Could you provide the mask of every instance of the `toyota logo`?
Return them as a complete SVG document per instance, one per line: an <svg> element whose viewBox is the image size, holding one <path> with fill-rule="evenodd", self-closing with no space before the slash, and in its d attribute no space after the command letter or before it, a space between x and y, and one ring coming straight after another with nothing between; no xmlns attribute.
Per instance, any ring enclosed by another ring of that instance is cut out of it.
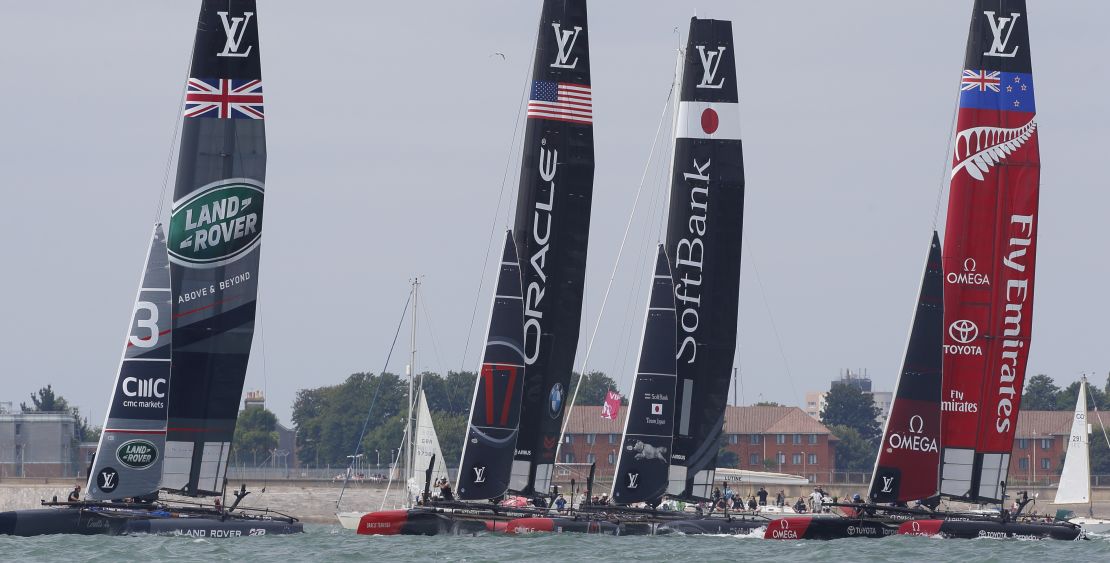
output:
<svg viewBox="0 0 1110 563"><path fill-rule="evenodd" d="M950 326L948 332L950 337L957 342L963 344L967 344L975 340L978 335L978 327L974 322L965 319L954 321Z"/></svg>

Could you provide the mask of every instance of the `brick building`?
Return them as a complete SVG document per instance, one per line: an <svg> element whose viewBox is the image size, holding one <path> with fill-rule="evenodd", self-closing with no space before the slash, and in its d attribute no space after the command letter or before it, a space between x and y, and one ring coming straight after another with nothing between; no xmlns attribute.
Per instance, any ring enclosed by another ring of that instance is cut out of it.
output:
<svg viewBox="0 0 1110 563"><path fill-rule="evenodd" d="M836 439L825 426L807 415L801 408L793 407L748 406L741 407L727 406L724 427L724 448L737 456L736 468L787 473L809 476L811 480L824 479L834 470ZM557 462L562 463L595 463L598 479L608 479L614 470L628 407L622 407L618 420L601 419L601 406L578 406L571 410L562 447Z"/></svg>
<svg viewBox="0 0 1110 563"><path fill-rule="evenodd" d="M1052 484L1056 483L1061 472L1074 414L1074 411L1019 411L1015 433L1015 441L1011 456L1009 470L1009 479L1014 482ZM1093 425L1096 433L1102 433L1097 420L1092 411L1088 419Z"/></svg>

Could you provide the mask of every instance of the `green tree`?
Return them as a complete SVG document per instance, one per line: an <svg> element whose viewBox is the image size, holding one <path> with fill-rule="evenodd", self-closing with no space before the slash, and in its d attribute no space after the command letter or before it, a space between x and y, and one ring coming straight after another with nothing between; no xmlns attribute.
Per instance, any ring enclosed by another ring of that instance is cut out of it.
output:
<svg viewBox="0 0 1110 563"><path fill-rule="evenodd" d="M826 404L821 413L821 420L826 425L842 425L854 429L862 439L872 444L876 443L881 433L881 427L877 419L881 412L879 408L875 406L873 397L869 394L863 393L857 386L844 384L834 384L826 395L825 400Z"/></svg>
<svg viewBox="0 0 1110 563"><path fill-rule="evenodd" d="M1077 402L1080 382L1076 381L1058 393L1056 397L1056 402L1052 410L1070 411L1074 410ZM1097 386L1088 384L1087 409L1091 410L1097 407L1100 411L1110 409L1110 404L1108 404L1108 398L1105 392ZM1023 403L1022 408L1029 408Z"/></svg>
<svg viewBox="0 0 1110 563"><path fill-rule="evenodd" d="M875 446L870 441L863 438L856 428L845 425L828 425L829 430L839 439L835 447L836 469L840 471L869 471L873 468L876 452Z"/></svg>
<svg viewBox="0 0 1110 563"><path fill-rule="evenodd" d="M79 407L71 407L66 399L53 391L52 385L48 384L29 396L33 404L29 405L22 401L20 406L23 413L47 412L60 412L69 413L74 417L75 423L76 440L82 442L98 441L101 433L100 427L91 426L87 418L80 415Z"/></svg>
<svg viewBox="0 0 1110 563"><path fill-rule="evenodd" d="M345 467L348 462L347 458L355 449L376 390L379 394L370 413L367 437L386 429L395 430L391 435L381 437L386 452L400 443L404 415L407 411L407 383L393 373L378 375L366 373L351 374L342 384L299 390L294 402L292 420L297 430L298 458L304 465L328 465ZM398 418L395 427L390 424L394 418Z"/></svg>
<svg viewBox="0 0 1110 563"><path fill-rule="evenodd" d="M1108 448L1106 435L1103 432L1103 428L1097 420L1092 421L1093 432L1089 437L1090 459L1090 470L1092 474L1099 475L1105 475L1110 474L1110 448Z"/></svg>
<svg viewBox="0 0 1110 563"><path fill-rule="evenodd" d="M278 446L279 438L276 428L277 424L276 416L270 411L263 407L256 406L245 409L239 416L234 433L232 457L243 463L254 464L266 459L271 455L271 451Z"/></svg>
<svg viewBox="0 0 1110 563"><path fill-rule="evenodd" d="M599 371L594 371L586 374L582 380L581 387L577 390L576 406L599 406L603 404L607 391L612 390L617 390L617 385L615 381L604 373ZM580 376L576 372L572 374L570 385L570 393L574 393L575 388L579 385ZM628 405L627 397L621 397L621 405Z"/></svg>
<svg viewBox="0 0 1110 563"><path fill-rule="evenodd" d="M1057 410L1058 397L1061 391L1055 384L1052 378L1044 374L1037 374L1025 381L1024 392L1022 396L1021 408L1027 410ZM1074 409L1074 394L1072 400L1072 405L1069 409Z"/></svg>

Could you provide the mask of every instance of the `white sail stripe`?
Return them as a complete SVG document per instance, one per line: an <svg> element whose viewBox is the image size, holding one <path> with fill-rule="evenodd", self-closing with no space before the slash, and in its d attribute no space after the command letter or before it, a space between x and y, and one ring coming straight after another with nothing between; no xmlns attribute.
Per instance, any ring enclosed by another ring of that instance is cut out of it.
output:
<svg viewBox="0 0 1110 563"><path fill-rule="evenodd" d="M124 358L123 361L133 361L156 362L169 362L172 360L168 358L165 359L155 358Z"/></svg>
<svg viewBox="0 0 1110 563"><path fill-rule="evenodd" d="M654 376L673 377L677 377L677 374L672 374L652 372L637 372L637 375L650 375Z"/></svg>
<svg viewBox="0 0 1110 563"><path fill-rule="evenodd" d="M581 86L568 84L564 83L560 83L557 88L561 90L573 91L577 93L582 93L586 95L590 95L592 88L588 86Z"/></svg>
<svg viewBox="0 0 1110 563"><path fill-rule="evenodd" d="M515 295L495 295L495 298L507 299L516 300L522 300L522 297Z"/></svg>
<svg viewBox="0 0 1110 563"><path fill-rule="evenodd" d="M169 288L147 288L143 287L140 291L162 292L169 292L172 290Z"/></svg>
<svg viewBox="0 0 1110 563"><path fill-rule="evenodd" d="M648 310L651 311L674 311L677 310L673 307L649 307Z"/></svg>
<svg viewBox="0 0 1110 563"><path fill-rule="evenodd" d="M525 365L518 364L514 364L499 362L487 362L482 364L483 366L488 365L493 365L511 367L521 368L525 368Z"/></svg>
<svg viewBox="0 0 1110 563"><path fill-rule="evenodd" d="M592 108L583 108L557 103L548 103L534 102L529 104L528 111L555 111L584 116L592 116Z"/></svg>

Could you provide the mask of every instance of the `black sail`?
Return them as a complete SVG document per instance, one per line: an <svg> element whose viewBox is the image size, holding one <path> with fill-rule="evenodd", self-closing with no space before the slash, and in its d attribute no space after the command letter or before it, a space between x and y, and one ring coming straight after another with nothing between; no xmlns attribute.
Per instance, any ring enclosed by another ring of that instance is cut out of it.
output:
<svg viewBox="0 0 1110 563"><path fill-rule="evenodd" d="M523 309L520 268L512 231L507 231L493 304L491 310L484 354L471 405L470 421L462 450L456 495L463 500L489 499L503 495L508 488L521 413L521 398L525 374L523 343Z"/></svg>
<svg viewBox="0 0 1110 563"><path fill-rule="evenodd" d="M169 253L171 262L173 330L172 371L166 456L163 487L191 495L217 494L221 491L254 331L263 207L266 155L258 35L258 17L254 0L204 0L200 12L185 102L180 151L169 234Z"/></svg>
<svg viewBox="0 0 1110 563"><path fill-rule="evenodd" d="M938 235L934 231L932 238L901 371L895 391L893 403L884 430L869 491L869 498L876 503L905 502L933 497L937 494L940 463L939 452L943 347L943 275L941 259L941 247Z"/></svg>
<svg viewBox="0 0 1110 563"><path fill-rule="evenodd" d="M165 236L161 224L156 224L153 233L117 377L114 383L106 417L86 490L86 499L97 500L147 496L158 491L162 480L167 416L167 397L169 390L171 342L170 317L170 278Z"/></svg>
<svg viewBox="0 0 1110 563"><path fill-rule="evenodd" d="M676 323L674 285L664 245L659 245L643 332L635 382L631 394L612 490L612 499L619 504L643 502L657 503L667 490L672 436L676 374L677 327Z"/></svg>
<svg viewBox="0 0 1110 563"><path fill-rule="evenodd" d="M708 498L712 486L735 348L737 325L744 181L734 49L730 21L692 19L685 53L677 118L666 245L675 285L678 335L678 383L670 494L692 498Z"/></svg>
<svg viewBox="0 0 1110 563"><path fill-rule="evenodd" d="M525 493L546 492L554 465L579 334L592 198L594 159L586 0L545 0L541 17L529 96L521 173L514 232L520 258L524 288L526 378L524 383L523 408L526 415L522 417L510 489Z"/></svg>

